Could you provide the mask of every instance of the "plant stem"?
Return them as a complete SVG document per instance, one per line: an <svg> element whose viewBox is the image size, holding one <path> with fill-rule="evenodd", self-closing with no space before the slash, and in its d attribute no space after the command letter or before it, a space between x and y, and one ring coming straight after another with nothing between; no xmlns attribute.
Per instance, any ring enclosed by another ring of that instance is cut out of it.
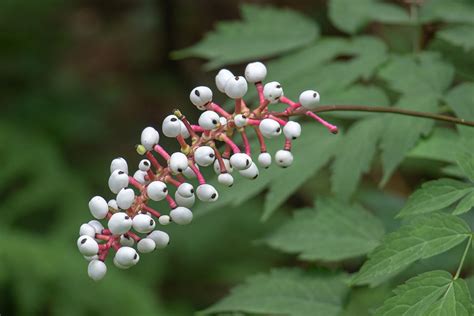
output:
<svg viewBox="0 0 474 316"><path fill-rule="evenodd" d="M473 236L472 233L469 238L465 249L462 257L458 268L454 277L454 280L458 279L458 278L460 274L465 260L467 256L467 254L471 245L472 240Z"/></svg>
<svg viewBox="0 0 474 316"><path fill-rule="evenodd" d="M408 116L425 118L434 120L443 121L466 126L474 127L474 122L459 118L439 114L422 112L414 111L401 108L391 107L365 106L357 105L329 105L325 106L320 106L315 109L311 110L314 113L345 111L368 112L385 113L389 113ZM272 115L279 116L304 115L309 110L301 108L290 113L271 113Z"/></svg>

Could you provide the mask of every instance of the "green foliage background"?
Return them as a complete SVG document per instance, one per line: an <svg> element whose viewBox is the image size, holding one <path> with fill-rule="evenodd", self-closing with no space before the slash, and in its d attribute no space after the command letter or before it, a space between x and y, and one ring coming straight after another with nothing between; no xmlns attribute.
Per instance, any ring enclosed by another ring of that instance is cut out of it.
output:
<svg viewBox="0 0 474 316"><path fill-rule="evenodd" d="M272 167L253 182L240 181L231 189L221 189L220 201L195 208L196 220L191 226L169 228L172 240L169 248L147 256L132 270L118 271L110 266L106 279L97 284L87 278L85 263L75 246L79 224L89 219L87 200L94 194L107 195L108 162L119 155L138 163L134 150L141 128L150 124L159 127L162 118L178 105L191 119L198 114L187 98L189 90L197 84L213 85L214 72L223 65L240 74L247 61L266 60L269 80L281 81L287 96L295 99L303 89L318 89L324 104L360 104L374 106L396 106L415 110L443 113L474 121L474 3L469 0L425 0L420 7L404 1L343 0L251 2L217 1L118 0L114 1L4 0L0 6L0 273L0 315L189 315L201 310L204 314L379 315L473 315L474 253L472 246L474 191L474 129L412 118L376 114L340 113L324 115L342 128L337 137L311 122L303 121L303 136L294 143L295 164L283 170ZM216 96L217 102L224 103L224 96ZM270 148L277 149L281 144L271 143ZM256 100L253 91L248 100Z"/></svg>

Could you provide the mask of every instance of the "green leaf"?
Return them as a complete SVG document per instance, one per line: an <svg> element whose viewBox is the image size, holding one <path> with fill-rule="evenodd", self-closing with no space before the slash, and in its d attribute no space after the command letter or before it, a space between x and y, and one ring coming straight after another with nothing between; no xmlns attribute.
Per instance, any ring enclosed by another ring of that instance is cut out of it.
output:
<svg viewBox="0 0 474 316"><path fill-rule="evenodd" d="M417 142L420 136L428 134L435 123L431 120L424 120L416 117L394 116L386 119L386 125L381 139L380 146L382 153L381 157L384 173L383 177L381 181L381 185L385 185L398 165L402 162L406 154ZM421 94L415 95L407 95L402 97L397 104L397 107L428 112L432 112L436 111L437 104L436 100L433 96Z"/></svg>
<svg viewBox="0 0 474 316"><path fill-rule="evenodd" d="M402 226L399 230L389 234L385 237L381 245L369 254L369 258L364 264L360 270L353 278L352 283L357 285L366 284L374 285L389 278L417 260L431 257L444 252L454 247L466 239L471 233L469 226L461 219L455 216L441 213L435 213L427 215L419 216L406 225Z"/></svg>
<svg viewBox="0 0 474 316"><path fill-rule="evenodd" d="M463 214L471 210L474 206L474 190L468 194L463 198L460 201L456 207L452 214L454 215L458 215Z"/></svg>
<svg viewBox="0 0 474 316"><path fill-rule="evenodd" d="M395 295L384 302L384 305L378 309L375 314L376 316L415 315L426 315L467 316L472 315L472 305L469 290L464 280L460 279L453 280L452 275L445 271L430 271L410 279L406 283L399 286L394 290Z"/></svg>
<svg viewBox="0 0 474 316"><path fill-rule="evenodd" d="M441 21L452 23L474 23L474 6L470 0L453 0L449 1L441 0L430 0L423 4L420 9L420 19L422 22Z"/></svg>
<svg viewBox="0 0 474 316"><path fill-rule="evenodd" d="M299 254L299 258L306 260L338 261L363 255L369 252L379 245L380 241L384 234L384 227L378 219L359 205L353 205L332 199L318 199L316 209L304 209L296 212L293 219L284 225L274 233L265 239L265 243L271 247L286 252Z"/></svg>
<svg viewBox="0 0 474 316"><path fill-rule="evenodd" d="M351 34L355 33L368 23L374 21L386 23L405 24L410 23L409 15L400 7L392 5L375 0L360 0L356 1L350 0L331 0L329 3L329 16L334 25L341 30Z"/></svg>
<svg viewBox="0 0 474 316"><path fill-rule="evenodd" d="M431 52L425 52L415 56L411 55L403 56L393 55L389 61L379 72L379 76L388 83L391 89L404 94L427 95L433 97L439 98L443 96L443 91L449 87L453 79L454 71L452 66L442 61L439 54Z"/></svg>
<svg viewBox="0 0 474 316"><path fill-rule="evenodd" d="M455 87L448 92L445 99L448 104L454 111L457 117L467 120L474 121L474 83L470 82L465 82ZM458 125L456 126L460 133L463 137L470 140L474 139L474 128L465 126Z"/></svg>
<svg viewBox="0 0 474 316"><path fill-rule="evenodd" d="M437 32L436 35L440 38L454 45L463 47L466 51L474 48L474 25L462 25L460 26L456 26L447 28Z"/></svg>
<svg viewBox="0 0 474 316"><path fill-rule="evenodd" d="M291 172L285 174L279 177L275 177L270 183L269 190L265 198L265 204L264 211L262 215L262 220L267 220L279 206L285 202L292 194L323 167L335 153L339 148L339 140L328 133L317 139L314 137L306 137L302 142L296 141L295 144L300 150L296 149L292 152L299 161L291 166ZM304 133L311 133L310 129L308 131ZM304 157L312 157L310 160Z"/></svg>
<svg viewBox="0 0 474 316"><path fill-rule="evenodd" d="M464 173L470 180L474 182L474 155L468 152L464 151L457 153L457 163Z"/></svg>
<svg viewBox="0 0 474 316"><path fill-rule="evenodd" d="M341 143L332 168L333 173L331 177L332 183L332 191L339 196L345 199L349 198L356 189L362 174L370 170L371 163L376 152L376 148L379 138L385 127L385 122L379 117L377 118L371 118L359 121L354 124L343 138ZM359 144L356 146L353 144Z"/></svg>
<svg viewBox="0 0 474 316"><path fill-rule="evenodd" d="M315 22L296 12L286 9L280 9L247 4L241 6L242 21L220 22L216 25L216 30L208 33L202 41L188 48L173 53L173 58L200 57L210 60L205 66L209 69L214 69L220 66L254 59L271 57L305 45L315 40L319 35L319 30Z"/></svg>
<svg viewBox="0 0 474 316"><path fill-rule="evenodd" d="M383 304L384 300L390 297L392 291L390 286L388 284L384 284L379 287L375 288L360 287L352 289L350 295L348 302L345 307L342 316L354 316L373 315L376 309Z"/></svg>
<svg viewBox="0 0 474 316"><path fill-rule="evenodd" d="M453 146L458 146L459 140L459 135L453 130L448 128L436 127L430 136L424 139L421 139L417 144L407 155L407 157L415 158L436 160L440 161L453 163L456 162L456 155L454 150L453 152Z"/></svg>
<svg viewBox="0 0 474 316"><path fill-rule="evenodd" d="M343 300L349 290L345 283L346 277L342 275L324 275L316 273L308 273L298 269L279 269L272 271L268 274L260 274L249 278L245 283L233 289L229 295L216 304L201 313L206 314L212 314L226 312L238 312L262 314L279 314L303 316L308 315L335 316L339 314L342 308Z"/></svg>
<svg viewBox="0 0 474 316"><path fill-rule="evenodd" d="M440 210L451 205L466 195L474 190L472 186L462 182L450 179L440 179L438 180L430 181L423 184L421 188L411 195L404 207L397 216L399 217L416 215Z"/></svg>

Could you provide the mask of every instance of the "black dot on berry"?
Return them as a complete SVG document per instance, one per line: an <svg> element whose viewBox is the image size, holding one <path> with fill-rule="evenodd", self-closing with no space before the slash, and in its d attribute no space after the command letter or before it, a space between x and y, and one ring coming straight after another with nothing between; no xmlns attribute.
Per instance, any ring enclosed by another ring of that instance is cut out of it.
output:
<svg viewBox="0 0 474 316"><path fill-rule="evenodd" d="M182 172L183 170L180 168L177 169L178 172Z"/></svg>
<svg viewBox="0 0 474 316"><path fill-rule="evenodd" d="M167 192L167 188L163 188L163 192L166 193Z"/></svg>
<svg viewBox="0 0 474 316"><path fill-rule="evenodd" d="M281 129L282 128L277 128L276 131L278 133L280 133Z"/></svg>
<svg viewBox="0 0 474 316"><path fill-rule="evenodd" d="M215 125L218 123L217 120L212 120L212 123Z"/></svg>
<svg viewBox="0 0 474 316"><path fill-rule="evenodd" d="M217 196L216 192L215 194L214 192L211 196L212 199L215 199Z"/></svg>
<svg viewBox="0 0 474 316"><path fill-rule="evenodd" d="M119 171L118 174L121 175L125 173L123 171Z"/></svg>
<svg viewBox="0 0 474 316"><path fill-rule="evenodd" d="M216 156L214 154L210 154L209 156L210 158L214 158Z"/></svg>
<svg viewBox="0 0 474 316"><path fill-rule="evenodd" d="M84 244L87 240L87 238L85 238L81 240L81 244Z"/></svg>
<svg viewBox="0 0 474 316"><path fill-rule="evenodd" d="M244 115L241 116L243 117L241 118L246 119L246 116Z"/></svg>
<svg viewBox="0 0 474 316"><path fill-rule="evenodd" d="M174 117L169 120L173 122L177 121L177 118L174 118Z"/></svg>
<svg viewBox="0 0 474 316"><path fill-rule="evenodd" d="M154 224L154 222L151 218L150 222L150 226L153 226Z"/></svg>
<svg viewBox="0 0 474 316"><path fill-rule="evenodd" d="M124 235L125 238L129 240L131 238L127 235Z"/></svg>
<svg viewBox="0 0 474 316"><path fill-rule="evenodd" d="M276 88L279 89L281 88L281 85L276 85Z"/></svg>
<svg viewBox="0 0 474 316"><path fill-rule="evenodd" d="M317 97L317 93L313 93L313 97L316 98Z"/></svg>
<svg viewBox="0 0 474 316"><path fill-rule="evenodd" d="M297 137L292 137L293 140L297 139Z"/></svg>
<svg viewBox="0 0 474 316"><path fill-rule="evenodd" d="M238 78L240 77L236 76L233 78L237 81L240 79Z"/></svg>
<svg viewBox="0 0 474 316"><path fill-rule="evenodd" d="M246 162L246 166L247 166L251 163L250 162L247 158Z"/></svg>
<svg viewBox="0 0 474 316"><path fill-rule="evenodd" d="M194 91L195 95L199 97L200 97L200 93L197 89L195 90Z"/></svg>
<svg viewBox="0 0 474 316"><path fill-rule="evenodd" d="M256 179L259 175L257 175L259 174L255 175L252 179Z"/></svg>
<svg viewBox="0 0 474 316"><path fill-rule="evenodd" d="M191 194L194 194L194 190L192 189L190 190Z"/></svg>
<svg viewBox="0 0 474 316"><path fill-rule="evenodd" d="M145 166L149 166L149 162L148 161L144 161L143 163Z"/></svg>
<svg viewBox="0 0 474 316"><path fill-rule="evenodd" d="M125 216L124 219L127 220L131 218L129 216Z"/></svg>
<svg viewBox="0 0 474 316"><path fill-rule="evenodd" d="M135 261L138 257L138 255L136 253L133 258Z"/></svg>

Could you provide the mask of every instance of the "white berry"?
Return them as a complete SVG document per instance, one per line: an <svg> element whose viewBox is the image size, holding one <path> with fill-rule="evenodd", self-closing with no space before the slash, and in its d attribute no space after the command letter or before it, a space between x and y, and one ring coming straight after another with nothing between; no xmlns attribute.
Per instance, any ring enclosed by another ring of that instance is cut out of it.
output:
<svg viewBox="0 0 474 316"><path fill-rule="evenodd" d="M196 178L196 175L194 171L191 167L188 166L182 173L185 177L189 179L193 179ZM200 167L194 164L194 165L198 170L199 168Z"/></svg>
<svg viewBox="0 0 474 316"><path fill-rule="evenodd" d="M203 184L198 186L196 190L196 194L199 200L206 202L213 202L217 200L219 195L218 194L217 190L211 185L207 184Z"/></svg>
<svg viewBox="0 0 474 316"><path fill-rule="evenodd" d="M179 207L180 206L190 208L194 205L195 201L195 197L194 195L190 197L185 197L181 195L177 192L175 192L175 201Z"/></svg>
<svg viewBox="0 0 474 316"><path fill-rule="evenodd" d="M95 230L96 234L101 234L104 228L102 224L98 221L96 220L92 220L87 223L92 226Z"/></svg>
<svg viewBox="0 0 474 316"><path fill-rule="evenodd" d="M117 263L125 267L129 267L135 265L139 260L139 256L135 249L125 246L118 249L115 255L115 259Z"/></svg>
<svg viewBox="0 0 474 316"><path fill-rule="evenodd" d="M288 167L292 164L293 160L293 156L291 152L287 150L280 150L276 152L275 157L275 163L279 166L284 168Z"/></svg>
<svg viewBox="0 0 474 316"><path fill-rule="evenodd" d="M200 116L198 120L198 123L203 129L208 130L212 130L220 126L220 120L219 116L216 112L212 111L204 111Z"/></svg>
<svg viewBox="0 0 474 316"><path fill-rule="evenodd" d="M85 236L80 236L77 241L77 246L81 254L85 256L92 256L98 253L99 249L99 248L98 244L95 239L89 236L83 235Z"/></svg>
<svg viewBox="0 0 474 316"><path fill-rule="evenodd" d="M161 181L152 181L147 187L147 194L149 198L155 201L160 201L164 199L165 199L168 194L168 189L165 183Z"/></svg>
<svg viewBox="0 0 474 316"><path fill-rule="evenodd" d="M220 92L225 93L225 88L226 84L229 79L234 77L234 76L229 70L225 69L221 69L218 73L215 78L215 82L217 87Z"/></svg>
<svg viewBox="0 0 474 316"><path fill-rule="evenodd" d="M212 101L213 94L210 88L209 88L205 86L200 86L193 89L190 94L190 101L200 110L204 110L206 109L205 105Z"/></svg>
<svg viewBox="0 0 474 316"><path fill-rule="evenodd" d="M95 281L99 281L100 280L106 275L107 269L105 263L99 260L93 260L89 263L88 268L88 276Z"/></svg>
<svg viewBox="0 0 474 316"><path fill-rule="evenodd" d="M148 181L146 180L146 176L148 175L146 171L138 170L134 173L133 177L135 180L141 184L145 185Z"/></svg>
<svg viewBox="0 0 474 316"><path fill-rule="evenodd" d="M197 164L205 167L210 165L214 162L215 158L215 154L213 149L209 146L200 146L195 150L194 155L194 159Z"/></svg>
<svg viewBox="0 0 474 316"><path fill-rule="evenodd" d="M152 239L155 243L157 249L162 249L166 247L169 243L170 239L169 235L165 232L158 230L156 230L152 232L146 237Z"/></svg>
<svg viewBox="0 0 474 316"><path fill-rule="evenodd" d="M280 135L282 130L279 123L275 120L267 118L262 120L259 125L259 129L264 137L269 138L273 138Z"/></svg>
<svg viewBox="0 0 474 316"><path fill-rule="evenodd" d="M149 253L156 249L156 245L153 239L149 238L142 238L137 244L137 248L139 252L144 253Z"/></svg>
<svg viewBox="0 0 474 316"><path fill-rule="evenodd" d="M126 233L131 229L132 225L132 220L126 213L122 212L118 212L114 214L113 214L109 220L108 223L108 227L112 234L117 235L125 234Z"/></svg>
<svg viewBox="0 0 474 316"><path fill-rule="evenodd" d="M264 64L260 62L252 62L247 65L245 69L245 78L246 78L248 82L255 83L260 82L264 80L267 74L267 70Z"/></svg>
<svg viewBox="0 0 474 316"><path fill-rule="evenodd" d="M94 196L89 202L88 206L91 213L93 217L97 219L101 219L105 218L108 212L108 204L105 199L100 196Z"/></svg>
<svg viewBox="0 0 474 316"><path fill-rule="evenodd" d="M258 157L258 161L259 165L263 167L263 168L267 168L271 165L272 161L272 157L269 153L265 152L263 153L261 153Z"/></svg>
<svg viewBox="0 0 474 316"><path fill-rule="evenodd" d="M280 98L280 97L284 95L282 87L280 83L275 81L265 84L263 91L264 96L266 100L267 100L271 103L277 103Z"/></svg>
<svg viewBox="0 0 474 316"><path fill-rule="evenodd" d="M299 97L299 103L304 107L309 109L313 109L316 108L320 100L320 96L318 92L313 90L306 90L301 93Z"/></svg>
<svg viewBox="0 0 474 316"><path fill-rule="evenodd" d="M134 189L122 189L117 195L116 199L118 207L121 209L125 210L131 207L135 199L135 194L133 190Z"/></svg>
<svg viewBox="0 0 474 316"><path fill-rule="evenodd" d="M96 234L95 228L92 225L85 223L80 226L79 233L80 236L88 236L94 238Z"/></svg>
<svg viewBox="0 0 474 316"><path fill-rule="evenodd" d="M241 114L239 114L234 117L234 122L237 127L243 127L247 125L248 119L247 117Z"/></svg>
<svg viewBox="0 0 474 316"><path fill-rule="evenodd" d="M128 165L125 159L121 157L120 157L112 160L110 167L110 173L114 172L116 170L121 170L126 173L128 174Z"/></svg>
<svg viewBox="0 0 474 316"><path fill-rule="evenodd" d="M167 137L174 138L181 134L181 124L179 119L174 115L169 115L163 120L162 127L163 134Z"/></svg>
<svg viewBox="0 0 474 316"><path fill-rule="evenodd" d="M188 208L184 207L178 206L170 212L170 216L172 220L172 221L180 225L184 225L188 224L192 221L193 215L191 211Z"/></svg>
<svg viewBox="0 0 474 316"><path fill-rule="evenodd" d="M131 247L134 245L134 239L127 235L121 235L120 238L120 243L122 246L126 246Z"/></svg>
<svg viewBox="0 0 474 316"><path fill-rule="evenodd" d="M166 215L162 215L158 218L158 222L161 224L159 225L168 225L170 222L170 216Z"/></svg>
<svg viewBox="0 0 474 316"><path fill-rule="evenodd" d="M228 187L230 187L233 185L234 181L234 179L232 175L228 173L222 173L218 175L218 181L219 183L224 185Z"/></svg>
<svg viewBox="0 0 474 316"><path fill-rule="evenodd" d="M286 125L283 128L283 132L286 138L286 139L291 140L297 139L301 134L301 126L299 123L292 121L288 121Z"/></svg>
<svg viewBox="0 0 474 316"><path fill-rule="evenodd" d="M132 223L133 229L138 232L141 233L148 233L152 231L155 227L155 222L149 215L143 214L139 214L135 216L134 217Z"/></svg>
<svg viewBox="0 0 474 316"><path fill-rule="evenodd" d="M225 87L225 94L229 97L233 99L237 99L241 98L247 93L248 87L247 81L246 81L244 77L240 76L236 76L232 78L231 78L226 82Z"/></svg>
<svg viewBox="0 0 474 316"><path fill-rule="evenodd" d="M239 173L242 176L249 179L256 179L259 175L259 171L257 166L252 162L251 166L248 168L244 170L240 170Z"/></svg>
<svg viewBox="0 0 474 316"><path fill-rule="evenodd" d="M152 150L155 145L158 144L159 140L159 134L157 130L152 127L147 127L142 131L141 138L141 144L148 150Z"/></svg>
<svg viewBox="0 0 474 316"><path fill-rule="evenodd" d="M228 159L223 158L223 160L226 172L229 173L233 172L233 169L230 163L230 160ZM214 165L214 170L216 174L220 174L221 172L220 167L219 160L215 160Z"/></svg>
<svg viewBox="0 0 474 316"><path fill-rule="evenodd" d="M233 168L234 168L238 170L242 170L246 169L251 166L252 161L251 157L248 155L244 153L235 153L237 154L233 154L230 158L230 162Z"/></svg>
<svg viewBox="0 0 474 316"><path fill-rule="evenodd" d="M182 183L177 189L177 193L184 197L190 197L194 196L194 189L192 185L188 183Z"/></svg>
<svg viewBox="0 0 474 316"><path fill-rule="evenodd" d="M109 187L112 192L116 194L123 188L127 187L129 183L129 179L127 174L124 171L120 170L115 170L110 176L108 182Z"/></svg>
<svg viewBox="0 0 474 316"><path fill-rule="evenodd" d="M169 166L171 170L175 173L182 173L188 166L188 159L186 155L180 152L176 152L171 155L171 156L169 160Z"/></svg>

